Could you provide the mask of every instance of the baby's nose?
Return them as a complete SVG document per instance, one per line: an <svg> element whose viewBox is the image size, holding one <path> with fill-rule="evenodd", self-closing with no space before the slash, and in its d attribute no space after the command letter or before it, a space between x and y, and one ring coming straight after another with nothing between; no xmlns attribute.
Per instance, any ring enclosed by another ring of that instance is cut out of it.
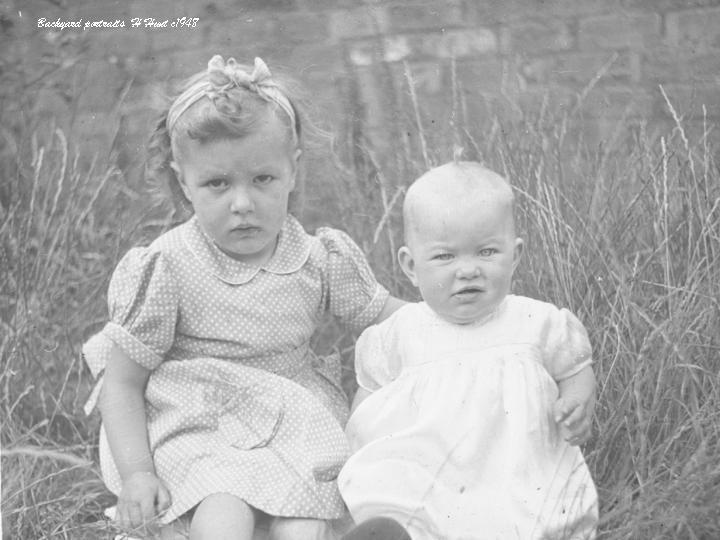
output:
<svg viewBox="0 0 720 540"><path fill-rule="evenodd" d="M475 278L479 276L481 272L480 266L471 260L466 262L461 262L457 268L456 275L458 279L471 279Z"/></svg>

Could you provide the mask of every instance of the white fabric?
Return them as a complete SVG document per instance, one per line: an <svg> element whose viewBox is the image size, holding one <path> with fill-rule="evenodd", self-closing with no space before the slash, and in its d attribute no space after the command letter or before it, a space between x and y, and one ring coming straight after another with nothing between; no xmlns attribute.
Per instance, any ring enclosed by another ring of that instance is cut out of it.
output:
<svg viewBox="0 0 720 540"><path fill-rule="evenodd" d="M380 515L392 517L405 525L414 540L506 539L593 539L597 516L597 494L580 450L565 443L550 413L558 394L556 381L574 374L590 363L590 347L584 328L570 312L525 297L509 296L492 316L474 325L456 326L441 319L423 303L405 306L382 324L366 329L356 345L356 369L360 386L374 392L355 410L346 428L353 453L338 478L341 493L356 523Z"/></svg>

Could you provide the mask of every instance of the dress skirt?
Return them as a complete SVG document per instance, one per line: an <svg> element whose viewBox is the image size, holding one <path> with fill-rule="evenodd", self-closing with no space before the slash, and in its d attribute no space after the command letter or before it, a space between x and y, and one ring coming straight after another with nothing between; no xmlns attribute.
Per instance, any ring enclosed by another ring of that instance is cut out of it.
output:
<svg viewBox="0 0 720 540"><path fill-rule="evenodd" d="M274 516L332 519L342 517L346 511L337 489L336 478L348 454L348 447L342 426L346 412L337 404L344 403L342 391L309 365L291 379L262 370L215 358L199 358L194 360L166 361L151 374L146 390L146 408L150 446L158 477L166 484L172 495L172 505L161 519L161 523L168 523L183 515L210 494L223 492L237 496L252 506ZM122 484L111 455L105 434L101 430L100 447L100 463L105 483L112 492L119 494Z"/></svg>
<svg viewBox="0 0 720 540"><path fill-rule="evenodd" d="M537 359L538 353L527 345L505 345L483 350L482 358L464 356L448 357L405 369L397 379L370 395L351 416L347 429L353 454L339 476L340 489L356 523L377 515L393 517L406 527L414 540L431 540L592 539L597 518L597 495L580 449L566 444L550 412L558 393L557 385Z"/></svg>

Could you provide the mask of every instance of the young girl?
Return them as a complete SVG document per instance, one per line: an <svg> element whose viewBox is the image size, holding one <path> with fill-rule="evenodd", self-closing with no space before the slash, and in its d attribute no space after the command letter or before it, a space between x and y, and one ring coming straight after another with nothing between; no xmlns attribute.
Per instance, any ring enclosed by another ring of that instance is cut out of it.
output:
<svg viewBox="0 0 720 540"><path fill-rule="evenodd" d="M158 533L154 523L167 524L190 518L190 539L251 539L259 517L273 516L272 539L313 539L328 532L324 520L342 517L345 511L335 479L349 451L343 429L347 414L346 399L329 363L318 358L309 348L309 340L325 311L332 313L353 329L361 329L388 316L399 304L375 279L361 251L344 233L324 227L311 237L288 211L288 198L296 186L302 139L301 121L296 103L259 58L252 69L214 55L206 70L194 76L164 115L154 136L154 150L163 157L156 173L167 174L176 192L192 207L194 217L155 240L149 247L131 249L115 269L108 292L110 322L83 347L84 356L94 375L105 373L88 404L88 410L98 403L103 419L99 457L105 483L118 497L116 517L121 526L145 534Z"/></svg>
<svg viewBox="0 0 720 540"><path fill-rule="evenodd" d="M347 429L353 453L339 476L340 490L356 522L383 515L403 525L413 540L544 539L592 539L597 520L597 494L578 445L589 437L595 386L589 341L582 325L569 311L536 300L509 294L512 276L524 245L514 232L512 191L503 178L473 162L458 162L435 168L411 185L404 204L406 244L398 253L401 266L425 301L404 306L383 323L365 330L356 344L356 373L360 388Z"/></svg>

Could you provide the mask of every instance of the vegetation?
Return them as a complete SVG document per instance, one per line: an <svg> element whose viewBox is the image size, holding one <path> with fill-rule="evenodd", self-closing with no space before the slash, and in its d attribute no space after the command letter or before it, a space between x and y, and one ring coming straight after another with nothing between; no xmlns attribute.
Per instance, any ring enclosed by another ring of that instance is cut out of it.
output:
<svg viewBox="0 0 720 540"><path fill-rule="evenodd" d="M601 538L613 540L647 538L720 538L720 468L718 461L720 430L720 170L714 160L720 147L708 121L692 125L666 100L669 124L653 132L643 119L620 118L613 136L599 144L583 137L583 94L569 110L547 107L490 115L480 124L473 122L459 87L446 111L433 110L433 119L444 118L443 127L429 127L431 118L414 92L409 71L394 95L410 97L398 104L387 130L390 146L379 144L373 133L354 126L350 143L340 147L345 168L338 181L309 184L307 200L335 209L326 220L347 230L364 248L381 281L402 297L416 297L393 261L402 237L398 211L404 187L422 170L460 155L481 161L509 177L517 190L520 230L528 243L515 285L515 291L570 307L586 323L594 347L599 391L594 436L584 449L601 496ZM3 66L13 84L3 85L0 152L0 359L3 529L8 538L97 538L112 534L101 513L114 500L102 484L96 463L97 417L86 418L81 408L93 382L79 355L80 344L105 321L104 296L109 276L119 257L134 241L151 236L171 222L169 214L144 213L142 187L117 166L113 148L107 155L89 156L51 119L37 113L39 91L56 90L53 72L39 79L23 72L21 62ZM352 339L327 326L318 343L319 348L343 347L349 364ZM354 391L348 367L347 390Z"/></svg>

